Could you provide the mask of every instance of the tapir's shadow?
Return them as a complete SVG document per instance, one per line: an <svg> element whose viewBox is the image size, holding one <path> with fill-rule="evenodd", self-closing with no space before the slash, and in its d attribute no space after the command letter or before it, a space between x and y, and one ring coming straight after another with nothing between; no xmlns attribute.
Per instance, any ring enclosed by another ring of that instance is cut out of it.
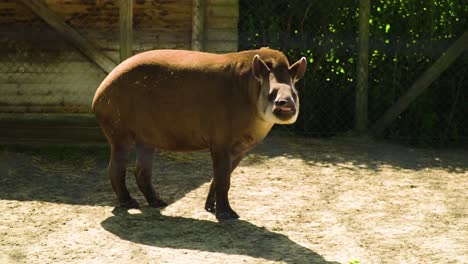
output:
<svg viewBox="0 0 468 264"><path fill-rule="evenodd" d="M146 245L167 248L198 250L210 252L217 252L229 254L243 255L277 261L284 261L288 263L337 263L327 261L320 255L308 249L297 244L284 235L272 232L242 220L237 220L218 223L210 221L179 217L166 216L151 208L143 208L140 214L130 214L121 208L113 211L114 215L105 220L101 224L104 229L123 239Z"/></svg>

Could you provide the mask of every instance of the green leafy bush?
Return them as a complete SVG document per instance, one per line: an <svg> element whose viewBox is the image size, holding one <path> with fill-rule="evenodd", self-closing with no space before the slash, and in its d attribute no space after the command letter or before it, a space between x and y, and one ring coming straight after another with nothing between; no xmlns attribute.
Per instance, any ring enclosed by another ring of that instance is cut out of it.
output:
<svg viewBox="0 0 468 264"><path fill-rule="evenodd" d="M239 43L239 50L266 47L282 50L292 62L305 55L309 62L308 72L298 85L301 97L301 114L297 123L289 129L299 134L317 136L329 136L345 132L353 128L354 120L354 90L356 85L357 35L358 1L281 0L277 1L255 0L240 0ZM379 0L371 1L369 67L369 120L370 124L380 117L444 51L467 29L468 7L462 0L431 0L391 1ZM468 140L468 123L467 54L460 58L422 95L402 114L386 133L387 137L400 139L409 143L423 145L444 145Z"/></svg>

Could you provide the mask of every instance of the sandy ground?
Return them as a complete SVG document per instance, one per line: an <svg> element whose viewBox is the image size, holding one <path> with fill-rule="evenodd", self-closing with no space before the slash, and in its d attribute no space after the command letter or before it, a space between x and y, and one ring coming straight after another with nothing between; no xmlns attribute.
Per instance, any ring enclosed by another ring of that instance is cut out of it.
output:
<svg viewBox="0 0 468 264"><path fill-rule="evenodd" d="M338 263L468 263L468 150L437 150L417 149L385 143L374 143L336 139L323 140L283 137L270 137L247 157L234 173L231 194L231 204L241 217L238 221L217 222L212 214L204 211L203 207L210 177L210 161L207 153L176 154L172 153L161 153L155 158L154 167L156 174L153 180L161 194L171 205L160 211L145 206L138 210L125 211L114 208L115 202L106 174L107 146L53 147L31 148L5 147L0 148L0 263ZM134 184L133 169L130 165L128 179L132 194L144 205L143 197Z"/></svg>

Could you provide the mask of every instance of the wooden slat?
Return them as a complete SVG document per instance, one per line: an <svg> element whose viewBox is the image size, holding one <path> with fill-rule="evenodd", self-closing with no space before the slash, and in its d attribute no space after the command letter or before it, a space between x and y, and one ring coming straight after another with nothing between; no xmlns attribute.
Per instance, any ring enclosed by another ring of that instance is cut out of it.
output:
<svg viewBox="0 0 468 264"><path fill-rule="evenodd" d="M56 15L49 10L41 0L19 0L24 4L56 30L85 55L99 66L108 73L116 66L115 62L114 62L94 47L75 30L69 26Z"/></svg>
<svg viewBox="0 0 468 264"><path fill-rule="evenodd" d="M239 18L237 17L219 17L207 16L206 19L205 25L207 29L229 29L229 30L233 29L237 29L238 22Z"/></svg>
<svg viewBox="0 0 468 264"><path fill-rule="evenodd" d="M8 73L0 72L0 95L5 87L2 85L9 84L36 84L43 83L47 85L56 84L71 84L76 81L80 79L80 84L85 83L92 83L99 84L105 77L101 70L84 71L87 66L89 70L89 64L83 64L83 69L77 68L75 72L70 72L70 74L63 74L63 72L53 72L49 71L45 72L27 72L21 73L16 71ZM86 79L83 79L83 74L86 74Z"/></svg>
<svg viewBox="0 0 468 264"><path fill-rule="evenodd" d="M135 49L135 53L140 53L144 51L152 50L157 49L181 49L188 50L192 47L190 42L186 42L158 43L153 43L149 42L147 43L138 44L138 45Z"/></svg>
<svg viewBox="0 0 468 264"><path fill-rule="evenodd" d="M12 23L24 22L29 23L37 19L37 17L29 9L17 2L8 2L0 1L0 25L8 25Z"/></svg>
<svg viewBox="0 0 468 264"><path fill-rule="evenodd" d="M235 7L239 6L238 5L239 0L205 0L207 5L225 5Z"/></svg>
<svg viewBox="0 0 468 264"><path fill-rule="evenodd" d="M70 143L71 142L105 142L105 138L98 127L64 127L60 126L46 127L42 126L36 127L14 128L6 128L0 126L0 141L2 144L7 143L11 144L29 142L36 144L39 142L47 142L48 144L56 142Z"/></svg>
<svg viewBox="0 0 468 264"><path fill-rule="evenodd" d="M74 98L85 97L91 100L97 87L98 87L99 83L92 80L87 80L83 82L78 79L76 74L75 78L69 78L69 83L49 83L45 82L41 83L24 83L8 84L0 83L0 102L8 103L9 101L4 98L12 96L23 98L35 97L31 99L40 101L42 96L51 95L55 96L56 95L64 96Z"/></svg>
<svg viewBox="0 0 468 264"><path fill-rule="evenodd" d="M20 143L31 143L35 144L39 142L45 142L48 144L56 142L105 142L105 138L102 133L95 118L94 114L60 113L51 114L37 113L0 113L0 140L2 144L7 143L11 144ZM0 110L3 108L0 105Z"/></svg>
<svg viewBox="0 0 468 264"><path fill-rule="evenodd" d="M0 105L0 113L91 113L91 105L73 105L69 106L55 105Z"/></svg>
<svg viewBox="0 0 468 264"><path fill-rule="evenodd" d="M125 60L133 55L133 0L119 0L119 8L120 39L120 60L121 62Z"/></svg>
<svg viewBox="0 0 468 264"><path fill-rule="evenodd" d="M238 42L236 41L207 41L205 44L205 50L209 52L221 53L232 52L237 51L238 47Z"/></svg>
<svg viewBox="0 0 468 264"><path fill-rule="evenodd" d="M100 29L114 28L118 29L119 9L117 0L105 1L77 1L73 0L61 1L55 1L47 0L46 2L49 9L60 17L69 25L78 30L92 28L102 28ZM183 24L185 30L190 30L192 14L192 0L162 1L134 1L134 21L136 26L140 27L149 27L164 28L171 25L176 26ZM0 0L0 24L9 24L19 22L30 22L36 19L35 15L18 2L5 3Z"/></svg>
<svg viewBox="0 0 468 264"><path fill-rule="evenodd" d="M206 42L207 41L237 41L238 39L238 33L237 28L233 29L207 29L205 35Z"/></svg>
<svg viewBox="0 0 468 264"><path fill-rule="evenodd" d="M95 114L39 114L25 113L21 114L15 113L0 113L0 121L1 127L20 127L43 126L64 126L93 127L97 127L98 125L94 115Z"/></svg>
<svg viewBox="0 0 468 264"><path fill-rule="evenodd" d="M75 74L88 73L100 71L99 68L95 67L91 62L85 61L72 61L74 60L59 62L32 62L29 58L11 57L17 60L11 63L6 63L0 62L0 69L4 66L9 66L1 72L4 73L62 73Z"/></svg>
<svg viewBox="0 0 468 264"><path fill-rule="evenodd" d="M207 17L238 17L239 15L239 10L236 8L232 8L232 6L226 5L228 6L216 5L206 6L206 13Z"/></svg>
<svg viewBox="0 0 468 264"><path fill-rule="evenodd" d="M92 96L86 95L77 96L76 92L73 94L59 93L54 93L50 94L38 94L30 96L19 95L15 94L5 94L0 97L0 105L9 105L16 106L14 105L23 106L51 106L55 105L60 106L91 106L92 100Z"/></svg>
<svg viewBox="0 0 468 264"><path fill-rule="evenodd" d="M137 51L161 48L177 48L190 49L192 40L192 0L179 0L177 1L134 1L133 11L134 31L133 37L134 41L133 48ZM119 27L118 22L119 14L118 1L91 1L47 0L48 8L74 29L91 44L105 54L109 51L119 51L119 42L118 37ZM211 11L209 15L205 13L205 42L209 34L206 30L213 29L225 29L231 32L238 27L238 5L237 0L206 0L205 8ZM30 24L25 21L14 20L24 15L38 19L31 11L18 2L8 2L8 8L14 7L13 11L5 10L4 3L0 2L0 15L7 11L13 15L8 17L9 21L6 25L0 25L1 34L6 34L13 39L23 36L27 37ZM57 47L55 41L57 37L50 34L43 34L32 39L33 46L48 50L54 50L63 46ZM118 54L116 59L112 56L113 61L119 61ZM19 35L18 31L26 33Z"/></svg>
<svg viewBox="0 0 468 264"><path fill-rule="evenodd" d="M204 43L205 15L205 0L193 0L193 4L192 33L192 50L200 51L203 50Z"/></svg>
<svg viewBox="0 0 468 264"><path fill-rule="evenodd" d="M360 0L359 9L359 21L358 44L357 80L355 95L355 132L361 133L367 130L367 124L368 92L368 67L369 41L369 26L370 4L370 0Z"/></svg>
<svg viewBox="0 0 468 264"><path fill-rule="evenodd" d="M145 30L134 30L133 35L133 48L138 50L139 45L143 44L152 43L153 47L158 47L160 44L165 45L173 43L175 44L186 43L190 46L191 40L191 31L181 31L177 30L169 31L162 31L155 29L147 29ZM86 31L84 35L88 37L93 39L93 42L98 43L100 47L101 51L119 51L119 42L114 40L113 33L90 31Z"/></svg>
<svg viewBox="0 0 468 264"><path fill-rule="evenodd" d="M452 44L433 65L422 74L402 97L399 98L396 103L387 110L382 117L378 119L371 129L375 135L380 136L383 132L402 112L406 110L408 106L434 82L468 47L468 31L465 31L463 35Z"/></svg>

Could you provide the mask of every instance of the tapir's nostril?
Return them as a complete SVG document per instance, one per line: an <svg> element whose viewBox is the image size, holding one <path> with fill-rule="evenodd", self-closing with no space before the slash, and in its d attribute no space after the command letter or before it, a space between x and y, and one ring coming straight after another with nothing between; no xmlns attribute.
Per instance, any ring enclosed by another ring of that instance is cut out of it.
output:
<svg viewBox="0 0 468 264"><path fill-rule="evenodd" d="M287 100L281 99L276 101L275 100L275 105L279 107L281 107L287 105Z"/></svg>

